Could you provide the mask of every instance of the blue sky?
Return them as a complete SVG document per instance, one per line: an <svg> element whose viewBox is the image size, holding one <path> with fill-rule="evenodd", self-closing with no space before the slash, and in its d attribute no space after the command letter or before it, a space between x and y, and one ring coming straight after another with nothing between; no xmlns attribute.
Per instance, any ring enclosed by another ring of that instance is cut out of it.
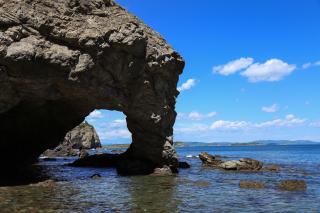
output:
<svg viewBox="0 0 320 213"><path fill-rule="evenodd" d="M178 117L175 126L175 140L212 142L223 141L242 142L263 139L306 139L320 141L320 40L320 0L258 0L200 0L196 1L188 0L141 0L137 1L127 0L116 1L133 13L158 32L186 59L186 67L179 81L179 87L181 93L177 101L177 107ZM130 142L130 134L126 128L123 114L107 111L96 111L87 118L97 129L100 136L105 143L119 143Z"/></svg>

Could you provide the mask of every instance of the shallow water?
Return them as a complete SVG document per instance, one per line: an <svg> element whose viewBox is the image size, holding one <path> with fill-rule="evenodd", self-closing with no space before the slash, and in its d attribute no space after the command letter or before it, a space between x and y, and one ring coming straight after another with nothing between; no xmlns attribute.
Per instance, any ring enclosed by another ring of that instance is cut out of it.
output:
<svg viewBox="0 0 320 213"><path fill-rule="evenodd" d="M181 148L177 149L181 159L190 163L193 168L180 171L179 175L171 177L155 177L147 176L121 177L117 175L115 169L72 168L63 165L73 159L60 159L52 162L41 161L31 169L36 171L34 177L41 179L53 179L59 181L53 188L26 185L14 186L5 186L0 188L0 212L116 212L256 212L320 212L320 146L315 144L310 146L263 146L241 147L201 147ZM251 157L267 163L279 164L283 168L280 173L264 172L253 173L243 172L226 172L202 167L199 159L185 157L190 155L197 156L202 150L214 154L235 157ZM284 179L299 179L307 181L308 189L304 192L287 192L276 189L278 182ZM258 190L239 189L239 180L256 180L266 182L267 188ZM89 177L96 173L102 174L102 179L94 180ZM33 181L39 181L23 175L19 179L26 179L26 183Z"/></svg>

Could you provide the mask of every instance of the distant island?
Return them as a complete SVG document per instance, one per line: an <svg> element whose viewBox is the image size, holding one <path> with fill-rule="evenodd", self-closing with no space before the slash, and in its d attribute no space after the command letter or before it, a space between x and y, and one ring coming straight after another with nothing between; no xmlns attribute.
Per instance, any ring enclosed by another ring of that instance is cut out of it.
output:
<svg viewBox="0 0 320 213"><path fill-rule="evenodd" d="M212 142L208 143L204 142L183 142L179 141L175 142L175 146L178 147L185 147L204 146L257 146L276 145L315 145L319 144L320 146L320 143L318 142L306 140L257 140L259 141L245 142L240 142L236 143L232 142Z"/></svg>
<svg viewBox="0 0 320 213"><path fill-rule="evenodd" d="M207 146L258 146L279 145L320 145L320 142L313 141L307 140L256 140L258 141L246 142L237 142L239 143L231 142L188 142L178 141L174 142L175 147L186 147ZM101 148L108 149L126 149L128 148L130 144L110 144L106 145L102 145L104 146Z"/></svg>

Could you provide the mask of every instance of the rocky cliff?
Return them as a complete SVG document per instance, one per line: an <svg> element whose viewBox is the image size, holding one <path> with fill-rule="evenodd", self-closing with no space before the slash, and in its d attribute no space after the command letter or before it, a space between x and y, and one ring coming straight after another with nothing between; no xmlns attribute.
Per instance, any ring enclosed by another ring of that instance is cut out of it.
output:
<svg viewBox="0 0 320 213"><path fill-rule="evenodd" d="M86 122L84 122L67 133L63 141L55 149L51 149L44 152L43 155L46 156L50 157L69 156L74 156L78 155L78 150L81 149L87 149L100 148L101 146L100 140L93 126Z"/></svg>
<svg viewBox="0 0 320 213"><path fill-rule="evenodd" d="M176 118L175 103L179 93L176 89L177 83L184 66L184 62L180 55L172 49L160 35L145 25L137 18L111 0L0 0L0 160L1 164L8 164L7 158L13 159L9 166L33 163L41 153L47 149L56 147L68 132L83 121L86 116L95 109L104 109L121 111L125 114L129 131L132 133L132 144L125 154L128 164L136 161L152 167L177 166L177 158L173 143L173 126Z"/></svg>

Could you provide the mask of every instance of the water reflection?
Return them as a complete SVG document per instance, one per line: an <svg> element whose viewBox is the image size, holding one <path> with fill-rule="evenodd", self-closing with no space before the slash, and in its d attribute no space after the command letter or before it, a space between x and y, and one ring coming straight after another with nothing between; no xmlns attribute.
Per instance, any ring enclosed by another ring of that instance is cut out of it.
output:
<svg viewBox="0 0 320 213"><path fill-rule="evenodd" d="M179 201L175 197L177 186L177 177L162 177L140 176L137 177L131 177L127 183L131 206L130 212L178 212Z"/></svg>

